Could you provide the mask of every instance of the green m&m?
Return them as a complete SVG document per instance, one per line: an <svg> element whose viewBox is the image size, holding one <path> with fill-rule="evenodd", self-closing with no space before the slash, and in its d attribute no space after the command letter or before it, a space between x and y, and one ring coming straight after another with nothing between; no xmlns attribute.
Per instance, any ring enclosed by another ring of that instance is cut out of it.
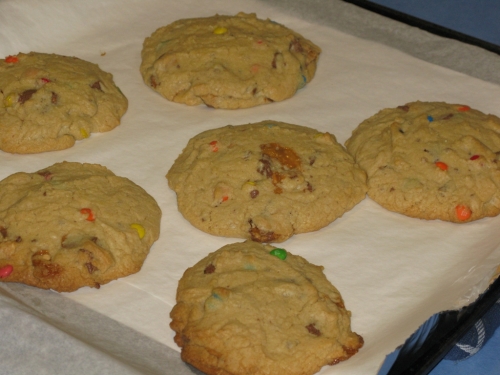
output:
<svg viewBox="0 0 500 375"><path fill-rule="evenodd" d="M287 256L287 253L285 249L277 248L276 248L272 250L271 249L270 254L277 257L282 260L285 260Z"/></svg>

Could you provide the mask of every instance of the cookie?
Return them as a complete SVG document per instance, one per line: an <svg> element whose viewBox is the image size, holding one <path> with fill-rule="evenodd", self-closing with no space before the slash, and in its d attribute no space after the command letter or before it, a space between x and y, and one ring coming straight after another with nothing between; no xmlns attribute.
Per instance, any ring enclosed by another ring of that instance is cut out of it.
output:
<svg viewBox="0 0 500 375"><path fill-rule="evenodd" d="M313 78L321 49L299 34L273 21L258 19L255 14L239 13L235 16L218 15L206 18L183 19L158 29L144 41L140 71L146 84L170 101L192 105L205 104L210 107L231 109L252 107L258 105L284 100L293 96L297 90L301 88Z"/></svg>
<svg viewBox="0 0 500 375"><path fill-rule="evenodd" d="M171 328L176 332L174 340L181 348L181 356L183 360L209 375L277 374L298 375L313 374L326 365L333 365L354 355L363 345L363 338L350 330L350 312L346 310L340 293L324 276L323 267L310 264L304 259L268 245L248 241L228 245L210 254L185 272L179 282L175 306L171 312Z"/></svg>
<svg viewBox="0 0 500 375"><path fill-rule="evenodd" d="M159 236L161 212L155 200L141 188L128 179L114 175L111 171L100 165L62 162L34 173L16 173L0 181L0 281L17 282L45 289L68 292L86 286L98 288L103 284L139 271L153 243Z"/></svg>
<svg viewBox="0 0 500 375"><path fill-rule="evenodd" d="M394 108L385 109L361 123L346 142L347 149L368 175L368 196L387 209L413 217L430 220L435 219L459 223L468 222L490 216L497 216L500 211L500 173L499 166L500 144L500 120L497 116L484 114L465 105L439 102L414 102Z"/></svg>
<svg viewBox="0 0 500 375"><path fill-rule="evenodd" d="M354 162L352 158L336 140L333 135L302 126L273 121L264 121L258 123L224 127L203 132L190 140L167 174L169 185L177 194L178 209L191 224L208 233L221 236L249 239L260 242L282 242L294 234L315 231L327 225L348 211L364 198L366 193L365 174Z"/></svg>
<svg viewBox="0 0 500 375"><path fill-rule="evenodd" d="M21 53L16 56L10 56L0 61L0 149L6 152L25 154L66 149L73 146L76 140L88 138L92 132L103 132L111 130L119 125L122 115L126 112L128 101L114 83L111 74L103 71L95 64L73 57L32 52L28 54Z"/></svg>

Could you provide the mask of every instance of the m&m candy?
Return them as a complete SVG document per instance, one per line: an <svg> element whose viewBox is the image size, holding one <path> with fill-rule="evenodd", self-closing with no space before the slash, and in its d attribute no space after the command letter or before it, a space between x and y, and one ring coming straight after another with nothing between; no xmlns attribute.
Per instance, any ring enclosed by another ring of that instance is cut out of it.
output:
<svg viewBox="0 0 500 375"><path fill-rule="evenodd" d="M270 254L277 257L282 260L285 260L287 256L287 254L286 250L280 248L276 248L272 250L271 249Z"/></svg>

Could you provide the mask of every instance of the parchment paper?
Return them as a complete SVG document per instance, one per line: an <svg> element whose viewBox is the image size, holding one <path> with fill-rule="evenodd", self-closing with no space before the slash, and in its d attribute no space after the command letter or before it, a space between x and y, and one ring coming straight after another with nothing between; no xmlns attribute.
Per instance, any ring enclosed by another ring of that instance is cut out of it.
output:
<svg viewBox="0 0 500 375"><path fill-rule="evenodd" d="M33 155L14 155L0 152L0 179L19 171L32 172L63 160L98 163L142 186L156 199L163 212L161 238L154 244L141 272L95 289L83 288L76 292L60 294L15 284L0 284L0 362L8 374L71 374L75 373L140 374L188 374L196 371L181 363L169 324L169 312L174 304L177 281L185 270L207 254L226 244L242 240L210 236L192 227L177 210L175 193L170 191L164 176L189 139L201 131L230 124L235 125L271 119L308 126L333 133L342 144L360 122L385 107L392 107L416 100L464 103L488 113L500 114L498 107L500 86L420 59L393 48L391 40L384 44L350 35L352 24L345 16L368 20L360 29L379 24L381 29L411 31L340 2L302 2L285 9L290 2L248 0L120 1L78 0L7 1L0 1L0 56L32 51L49 52L77 56L97 64L114 75L115 82L129 99L129 108L120 126L108 133L96 134L67 150ZM486 286L500 259L498 228L500 217L489 218L464 225L408 218L388 211L367 198L350 212L320 231L295 236L281 245L291 252L303 256L312 263L323 265L328 278L342 293L347 308L352 311L352 329L364 337L365 345L359 353L346 362L322 369L321 374L375 374L386 355L405 340L429 316L439 311L458 307L474 299ZM203 106L193 107L168 102L144 84L138 70L143 39L159 27L181 18L209 16L215 14L234 14L239 11L254 12L261 18L268 18L292 28L323 48L315 79L292 98L283 102L243 110L215 110ZM436 54L442 55L443 39L413 30L413 42L428 45L426 53L432 55L433 41L440 46ZM329 23L324 14L345 17ZM497 64L496 56L486 55L485 60ZM316 23L314 15L323 14Z"/></svg>

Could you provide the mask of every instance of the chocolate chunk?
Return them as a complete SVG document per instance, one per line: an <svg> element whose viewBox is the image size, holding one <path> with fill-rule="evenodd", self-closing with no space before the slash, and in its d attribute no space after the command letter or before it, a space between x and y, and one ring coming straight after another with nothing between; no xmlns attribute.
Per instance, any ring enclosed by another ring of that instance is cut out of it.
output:
<svg viewBox="0 0 500 375"><path fill-rule="evenodd" d="M150 83L151 87L156 88L157 88L158 84L156 81L154 76L151 76L150 79Z"/></svg>
<svg viewBox="0 0 500 375"><path fill-rule="evenodd" d="M36 277L54 277L59 275L62 273L63 269L59 264L55 263L51 263L40 261L35 261L34 260L33 265L35 269L32 274Z"/></svg>
<svg viewBox="0 0 500 375"><path fill-rule="evenodd" d="M215 266L213 264L209 264L204 270L204 274L211 274L215 272Z"/></svg>
<svg viewBox="0 0 500 375"><path fill-rule="evenodd" d="M255 199L259 194L259 190L254 189L254 191L253 189L250 193L250 197L253 199Z"/></svg>
<svg viewBox="0 0 500 375"><path fill-rule="evenodd" d="M98 268L94 266L91 262L87 262L86 264L85 262L85 265L89 273L91 274L98 270Z"/></svg>
<svg viewBox="0 0 500 375"><path fill-rule="evenodd" d="M102 92L102 90L101 86L100 81L97 81L95 82L91 85L89 86L93 89L96 89Z"/></svg>
<svg viewBox="0 0 500 375"><path fill-rule="evenodd" d="M18 98L18 102L21 104L23 104L31 98L32 96L37 90L33 89L29 89L31 90L27 90L20 94Z"/></svg>
<svg viewBox="0 0 500 375"><path fill-rule="evenodd" d="M0 226L0 233L4 239L5 238L6 238L8 234L7 233L7 229L2 226Z"/></svg>
<svg viewBox="0 0 500 375"><path fill-rule="evenodd" d="M407 105L403 105L405 106L399 106L396 108L403 110L405 112L409 112L409 106Z"/></svg>
<svg viewBox="0 0 500 375"><path fill-rule="evenodd" d="M267 177L267 178L271 178L273 174L273 172L271 168L271 163L269 159L265 157L264 157L258 161L262 164L258 167L257 171L261 174Z"/></svg>
<svg viewBox="0 0 500 375"><path fill-rule="evenodd" d="M53 104L57 104L58 100L58 95L56 93L52 92L51 95L51 103Z"/></svg>
<svg viewBox="0 0 500 375"><path fill-rule="evenodd" d="M308 331L310 333L317 336L320 336L321 334L320 330L319 330L315 327L314 323L312 323L307 326L306 327L306 328Z"/></svg>
<svg viewBox="0 0 500 375"><path fill-rule="evenodd" d="M274 55L272 62L272 64L271 64L273 69L276 69L277 67L277 57L282 54L278 52L277 51Z"/></svg>
<svg viewBox="0 0 500 375"><path fill-rule="evenodd" d="M290 43L289 47L290 51L301 53L304 51L304 50L299 40L297 38L290 42Z"/></svg>
<svg viewBox="0 0 500 375"><path fill-rule="evenodd" d="M274 232L270 231L266 232L261 230L255 225L251 219L248 222L250 225L249 235L250 234L252 240L258 242L272 242L274 241L278 238Z"/></svg>
<svg viewBox="0 0 500 375"><path fill-rule="evenodd" d="M33 276L37 278L46 278L55 277L59 275L63 272L63 268L59 264L51 262L51 258L50 253L46 250L40 250L33 254L32 259L32 264L34 268L33 272Z"/></svg>

